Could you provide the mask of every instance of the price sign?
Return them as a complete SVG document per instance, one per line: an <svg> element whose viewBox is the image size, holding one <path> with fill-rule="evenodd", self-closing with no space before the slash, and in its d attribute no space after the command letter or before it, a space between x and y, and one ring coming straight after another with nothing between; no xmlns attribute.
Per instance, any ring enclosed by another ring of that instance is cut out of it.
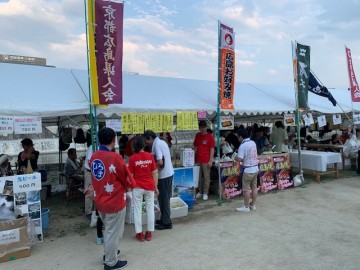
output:
<svg viewBox="0 0 360 270"><path fill-rule="evenodd" d="M14 193L24 192L37 190L41 190L41 174L39 173L32 173L34 174L30 174L18 175L14 176L13 186L14 190Z"/></svg>

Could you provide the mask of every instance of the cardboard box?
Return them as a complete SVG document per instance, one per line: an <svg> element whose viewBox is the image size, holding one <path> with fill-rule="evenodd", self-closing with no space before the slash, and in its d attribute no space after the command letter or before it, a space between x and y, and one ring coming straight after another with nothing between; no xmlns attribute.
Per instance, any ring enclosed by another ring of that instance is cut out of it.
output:
<svg viewBox="0 0 360 270"><path fill-rule="evenodd" d="M170 205L171 215L171 219L176 218L183 217L188 215L188 205L179 197L172 197L174 198L170 198Z"/></svg>
<svg viewBox="0 0 360 270"><path fill-rule="evenodd" d="M28 218L22 218L20 219L4 221L0 222L0 262L4 262L28 256L30 255L30 240L27 229L28 222Z"/></svg>

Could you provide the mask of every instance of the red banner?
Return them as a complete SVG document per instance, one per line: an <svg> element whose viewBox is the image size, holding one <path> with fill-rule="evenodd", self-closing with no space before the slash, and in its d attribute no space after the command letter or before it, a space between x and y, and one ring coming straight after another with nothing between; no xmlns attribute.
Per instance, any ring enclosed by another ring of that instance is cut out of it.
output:
<svg viewBox="0 0 360 270"><path fill-rule="evenodd" d="M101 105L114 104L122 104L122 68L123 46L123 13L124 5L118 1L111 1L95 0L95 7L96 29L95 33L96 51L96 59L98 79L98 84L99 102Z"/></svg>
<svg viewBox="0 0 360 270"><path fill-rule="evenodd" d="M233 102L234 96L235 69L235 54L234 50L235 44L235 34L233 31L233 29L223 24L220 24L220 103L221 109L226 110L233 110L234 108Z"/></svg>
<svg viewBox="0 0 360 270"><path fill-rule="evenodd" d="M360 102L360 92L353 67L351 53L350 49L345 47L346 51L347 60L347 64L349 76L350 86L351 94L351 98L353 102Z"/></svg>

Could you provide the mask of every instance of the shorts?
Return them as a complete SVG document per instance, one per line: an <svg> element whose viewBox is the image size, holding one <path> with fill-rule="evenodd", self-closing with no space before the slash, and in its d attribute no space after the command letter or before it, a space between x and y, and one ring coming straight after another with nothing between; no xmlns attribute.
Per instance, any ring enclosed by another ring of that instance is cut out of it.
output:
<svg viewBox="0 0 360 270"><path fill-rule="evenodd" d="M254 172L256 173L244 173L242 181L242 187L243 191L249 191L257 188L257 178L258 172Z"/></svg>

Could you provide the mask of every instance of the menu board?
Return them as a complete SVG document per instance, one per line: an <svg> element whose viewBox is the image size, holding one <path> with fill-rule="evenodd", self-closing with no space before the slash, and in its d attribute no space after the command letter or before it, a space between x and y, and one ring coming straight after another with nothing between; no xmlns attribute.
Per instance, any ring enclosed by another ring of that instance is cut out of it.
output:
<svg viewBox="0 0 360 270"><path fill-rule="evenodd" d="M241 194L242 190L240 180L240 163L230 161L232 162L221 162L220 165L220 176L222 188L222 196L224 199L228 199L236 196Z"/></svg>
<svg viewBox="0 0 360 270"><path fill-rule="evenodd" d="M261 192L265 193L271 190L277 189L278 188L277 184L277 180L275 176L275 169L273 160L271 156L259 156L258 160L259 162L259 170L260 188Z"/></svg>
<svg viewBox="0 0 360 270"><path fill-rule="evenodd" d="M281 156L274 156L273 159L275 169L275 173L278 184L278 188L281 189L289 188L294 186L294 182L292 179L291 173L291 169L288 155L283 155Z"/></svg>

